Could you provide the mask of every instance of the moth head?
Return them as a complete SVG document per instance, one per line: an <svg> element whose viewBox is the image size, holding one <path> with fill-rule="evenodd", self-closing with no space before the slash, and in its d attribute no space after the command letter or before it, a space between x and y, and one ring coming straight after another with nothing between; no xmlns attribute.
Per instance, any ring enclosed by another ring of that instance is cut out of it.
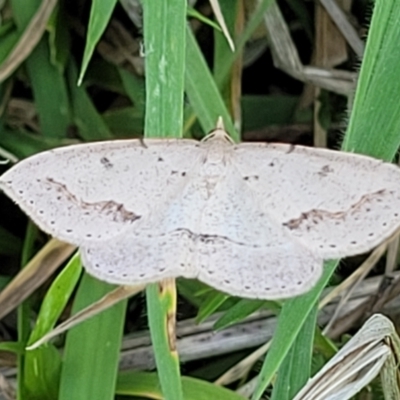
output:
<svg viewBox="0 0 400 400"><path fill-rule="evenodd" d="M217 121L216 126L213 130L208 133L203 139L202 142L212 141L214 142L218 141L226 143L227 142L233 144L234 142L227 132L226 132L223 121L223 118L220 116Z"/></svg>

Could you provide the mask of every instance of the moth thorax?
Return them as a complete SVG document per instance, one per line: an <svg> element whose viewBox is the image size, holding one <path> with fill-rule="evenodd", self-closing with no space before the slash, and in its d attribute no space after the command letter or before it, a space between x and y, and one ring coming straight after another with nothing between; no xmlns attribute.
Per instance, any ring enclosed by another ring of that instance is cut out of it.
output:
<svg viewBox="0 0 400 400"><path fill-rule="evenodd" d="M204 165L201 172L202 175L208 178L215 177L221 177L225 176L227 167L227 163L226 154L220 151L213 151L208 153L204 161Z"/></svg>

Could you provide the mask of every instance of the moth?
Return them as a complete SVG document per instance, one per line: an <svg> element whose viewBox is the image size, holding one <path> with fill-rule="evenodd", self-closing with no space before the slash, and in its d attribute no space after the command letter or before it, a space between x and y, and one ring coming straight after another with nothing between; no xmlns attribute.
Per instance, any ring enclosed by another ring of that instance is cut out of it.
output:
<svg viewBox="0 0 400 400"><path fill-rule="evenodd" d="M196 278L215 288L232 295L250 298L271 299L292 297L308 291L319 280L325 259L334 259L366 252L393 234L400 225L400 169L394 165L366 156L318 148L266 143L233 143L221 125L201 142L188 139L164 139L120 140L73 145L39 153L18 163L0 177L0 187L44 231L62 240L78 246L82 260L87 272L99 279L114 284L133 285L154 282L169 277Z"/></svg>

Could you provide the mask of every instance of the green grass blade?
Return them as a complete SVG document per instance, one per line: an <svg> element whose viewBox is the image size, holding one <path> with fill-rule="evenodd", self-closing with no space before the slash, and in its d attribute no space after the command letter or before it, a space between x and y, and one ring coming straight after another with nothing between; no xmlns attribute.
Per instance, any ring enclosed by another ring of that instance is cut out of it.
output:
<svg viewBox="0 0 400 400"><path fill-rule="evenodd" d="M51 344L47 344L31 351L26 351L25 356L24 370L25 383L31 399L45 400L46 399L52 400L56 397L58 393L61 365L61 357L59 351ZM75 255L53 282L44 299L34 328L28 341L27 345L31 344L39 339L51 330L55 325L74 290L82 269L79 256Z"/></svg>
<svg viewBox="0 0 400 400"><path fill-rule="evenodd" d="M45 36L44 36L26 60L26 66L30 79L35 99L35 103L39 116L41 131L44 136L53 137L63 137L70 122L69 107L69 102L66 84L63 76L58 68L50 63L50 49ZM12 0L13 14L20 29L26 27L41 1L33 1L27 2L23 0Z"/></svg>
<svg viewBox="0 0 400 400"><path fill-rule="evenodd" d="M178 137L182 135L183 117L183 96L185 65L186 27L186 2L182 0L172 0L160 2L153 0L145 0L143 4L144 10L144 39L146 63L146 104L145 131L147 137Z"/></svg>
<svg viewBox="0 0 400 400"><path fill-rule="evenodd" d="M33 135L21 130L17 130L1 129L0 141L0 145L20 159L24 158L42 151L57 147L65 144L62 139L50 138L46 138L42 136Z"/></svg>
<svg viewBox="0 0 400 400"><path fill-rule="evenodd" d="M145 137L178 137L182 136L185 59L186 31L186 0L172 0L160 2L155 0L145 0L143 4L144 20L144 45L146 57L146 96ZM161 286L154 284L148 286L146 293L148 310L148 317L158 374L164 398L168 400L178 400L183 399L178 355L175 348L175 333L173 327L176 310L176 294L174 285Z"/></svg>
<svg viewBox="0 0 400 400"><path fill-rule="evenodd" d="M81 261L79 255L76 253L66 266L55 279L46 294L41 306L35 326L29 338L28 345L34 343L54 328L60 316L67 304L75 288L82 271Z"/></svg>
<svg viewBox="0 0 400 400"><path fill-rule="evenodd" d="M18 343L25 348L27 342L31 331L30 323L31 307L30 300L26 299L18 308L17 313ZM25 240L23 246L21 261L21 269L27 264L33 253L34 244L38 230L33 224L29 222L27 228ZM17 371L17 400L28 400L29 398L25 382L25 353L18 354Z"/></svg>
<svg viewBox="0 0 400 400"><path fill-rule="evenodd" d="M318 308L314 306L308 315L306 320L302 327L300 332L279 370L272 394L271 400L291 400L300 389L307 381L310 377L311 373L311 366L315 328Z"/></svg>
<svg viewBox="0 0 400 400"><path fill-rule="evenodd" d="M77 86L77 71L74 62L71 60L69 64L67 72L71 96L71 100L73 119L79 130L80 136L87 141L103 139L112 139L113 135L96 109L91 99L86 92L86 89L82 86Z"/></svg>
<svg viewBox="0 0 400 400"><path fill-rule="evenodd" d="M167 400L174 399L178 400L183 399L180 374L179 359L176 347L175 326L176 304L176 292L170 285L158 284L152 284L147 286L146 291L148 319L158 374L164 396Z"/></svg>
<svg viewBox="0 0 400 400"><path fill-rule="evenodd" d="M59 395L58 400L86 400L90 399L103 400L114 400L116 380L119 362L121 341L125 316L126 301L122 301L100 314L75 327L68 332L63 360ZM101 298L112 289L111 285L99 281L85 274L80 284L73 306L73 314Z"/></svg>
<svg viewBox="0 0 400 400"><path fill-rule="evenodd" d="M230 297L223 293L216 291L212 291L206 298L202 303L198 311L196 318L196 323L200 323L202 322L220 308L225 302Z"/></svg>
<svg viewBox="0 0 400 400"><path fill-rule="evenodd" d="M205 133L207 133L214 128L218 117L222 116L224 121L225 127L235 141L238 141L239 137L233 125L228 111L226 107L212 75L201 52L194 36L188 27L187 32L186 63L185 88L191 105Z"/></svg>
<svg viewBox="0 0 400 400"><path fill-rule="evenodd" d="M80 86L87 68L96 46L108 24L116 4L116 0L93 0L90 14L87 37L86 42L83 59L82 66L79 77L78 85Z"/></svg>
<svg viewBox="0 0 400 400"><path fill-rule="evenodd" d="M213 327L214 330L220 330L241 322L247 317L255 312L261 308L264 304L273 302L267 302L263 300L242 299L237 303L228 309L216 322Z"/></svg>
<svg viewBox="0 0 400 400"><path fill-rule="evenodd" d="M130 371L124 371L119 374L117 384L116 394L131 396L140 396L144 398L157 399L164 399L163 395L160 389L160 384L157 375L153 373ZM232 391L205 381L189 377L182 377L182 383L184 398L186 400L244 400L245 398Z"/></svg>
<svg viewBox="0 0 400 400"><path fill-rule="evenodd" d="M20 36L11 23L1 25L0 30L0 64L2 64L8 56L20 38Z"/></svg>
<svg viewBox="0 0 400 400"><path fill-rule="evenodd" d="M286 301L283 306L280 314L270 349L264 361L262 369L260 373L259 380L253 395L252 399L256 400L260 399L264 391L270 383L274 375L282 363L296 339L310 312L312 311L322 292L332 275L337 265L337 261L332 261L325 264L323 275L315 287L309 292L301 296Z"/></svg>
<svg viewBox="0 0 400 400"><path fill-rule="evenodd" d="M142 113L135 108L131 107L127 107L125 108L121 108L114 110L109 111L102 114L102 118L107 126L116 137L120 138L141 137L143 136L144 114L144 109Z"/></svg>
<svg viewBox="0 0 400 400"><path fill-rule="evenodd" d="M392 160L398 149L400 142L400 108L397 103L400 96L400 81L399 77L400 61L400 54L398 50L400 41L400 25L399 21L400 9L400 2L395 0L376 0L374 8L363 61L361 67L358 83L349 123L342 147L346 151L357 152L370 155L387 160Z"/></svg>
<svg viewBox="0 0 400 400"><path fill-rule="evenodd" d="M138 77L129 73L125 70L121 68L118 68L118 72L120 76L123 86L128 96L132 102L134 106L135 111L135 115L139 115L144 117L145 109L145 89L143 80L138 78ZM140 126L143 127L143 122Z"/></svg>

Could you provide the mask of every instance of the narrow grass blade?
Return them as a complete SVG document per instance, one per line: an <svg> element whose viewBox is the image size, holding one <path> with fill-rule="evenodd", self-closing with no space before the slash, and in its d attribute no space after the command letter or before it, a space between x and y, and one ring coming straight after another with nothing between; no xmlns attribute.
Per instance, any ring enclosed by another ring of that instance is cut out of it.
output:
<svg viewBox="0 0 400 400"><path fill-rule="evenodd" d="M82 86L77 87L77 71L74 62L71 60L69 64L67 72L69 85L71 96L72 118L77 126L81 137L86 140L112 139L113 135L99 113L96 109L91 99L86 92L86 89Z"/></svg>
<svg viewBox="0 0 400 400"><path fill-rule="evenodd" d="M216 291L212 291L202 303L199 309L198 313L196 317L196 322L199 323L203 322L207 318L220 308L219 307L230 297L227 295Z"/></svg>
<svg viewBox="0 0 400 400"><path fill-rule="evenodd" d="M29 299L25 297L23 302L19 306L17 312L18 343L24 347L25 347L31 332L30 322L31 306ZM27 263L33 253L34 243L38 230L32 223L28 223L25 239L22 252L21 263L22 274L27 267L28 269ZM25 352L21 353L18 353L17 374L17 400L29 400L28 390L25 383Z"/></svg>
<svg viewBox="0 0 400 400"><path fill-rule="evenodd" d="M143 1L144 13L144 49L146 61L146 106L145 129L146 137L178 137L182 134L183 114L183 96L185 65L186 27L186 2L182 0L172 0L160 2L152 0Z"/></svg>
<svg viewBox="0 0 400 400"><path fill-rule="evenodd" d="M237 303L226 311L222 317L217 320L213 327L215 330L219 330L223 329L240 322L244 320L244 319L258 310L264 305L271 303L272 308L273 306L273 302L267 302L263 300L242 299Z"/></svg>
<svg viewBox="0 0 400 400"><path fill-rule="evenodd" d="M283 306L278 321L278 323L270 349L264 361L257 385L252 398L253 400L260 399L264 391L270 383L274 375L282 363L289 351L307 318L308 314L312 311L323 290L333 273L337 265L337 261L332 261L325 264L323 275L317 285L309 292L304 295L286 301Z"/></svg>
<svg viewBox="0 0 400 400"><path fill-rule="evenodd" d="M203 129L207 133L214 128L218 117L222 116L226 130L229 132L234 140L238 141L238 135L232 123L230 116L210 71L199 48L195 38L189 27L187 33L186 62L185 84L186 92L189 98L192 107Z"/></svg>
<svg viewBox="0 0 400 400"><path fill-rule="evenodd" d="M310 377L311 373L311 366L317 311L317 307L314 306L302 327L297 338L281 366L279 370L272 394L271 400L292 400L294 396Z"/></svg>
<svg viewBox="0 0 400 400"><path fill-rule="evenodd" d="M36 324L29 338L28 345L33 343L40 338L53 329L72 294L75 288L82 271L82 267L79 255L75 254L68 264L55 279L47 292L40 309Z"/></svg>
<svg viewBox="0 0 400 400"><path fill-rule="evenodd" d="M93 0L91 8L87 36L81 71L79 76L78 85L81 85L83 77L85 73L89 63L94 51L95 47L107 26L109 22L117 0Z"/></svg>
<svg viewBox="0 0 400 400"><path fill-rule="evenodd" d="M25 353L24 370L25 385L31 399L45 400L46 399L53 400L57 395L60 376L61 364L61 357L59 351L51 344L39 348ZM68 264L53 282L44 299L34 328L28 340L28 345L34 342L52 329L55 325L71 296L81 273L82 267L78 256L76 255Z"/></svg>
<svg viewBox="0 0 400 400"><path fill-rule="evenodd" d="M144 49L146 56L146 96L145 137L178 137L182 136L183 118L183 108L186 32L186 0L170 0L166 2L147 0L143 2L144 22ZM149 285L146 292L148 312L148 318L159 380L161 385L163 395L166 400L179 400L183 399L178 355L175 346L175 330L176 292L175 283L163 283Z"/></svg>
<svg viewBox="0 0 400 400"><path fill-rule="evenodd" d="M397 102L400 97L400 80L398 76L400 65L400 55L398 48L400 41L400 26L398 18L400 14L400 2L395 0L376 0L367 39L364 57L361 67L355 96L345 137L341 148L346 151L363 153L387 160L392 160L397 152L400 142L400 109Z"/></svg>
<svg viewBox="0 0 400 400"><path fill-rule="evenodd" d="M144 398L161 400L165 399L159 387L159 380L156 374L143 372L129 371L119 373L118 377L116 393L121 395L140 396ZM185 400L245 400L245 398L232 391L205 381L189 377L182 377L183 396Z"/></svg>
<svg viewBox="0 0 400 400"><path fill-rule="evenodd" d="M50 47L44 35L35 48L26 60L26 65L34 95L36 107L38 111L42 135L50 137L63 137L70 123L69 106L69 102L66 83L64 77L56 66L51 64L50 59ZM27 26L32 17L38 8L39 1L12 0L13 14L20 28Z"/></svg>
<svg viewBox="0 0 400 400"><path fill-rule="evenodd" d="M171 280L167 280L158 284L154 284L148 285L146 292L147 296L147 309L149 317L149 325L157 368L159 378L163 394L167 400L179 399L183 399L180 374L179 369L179 358L176 346L176 334L175 330L176 316L176 291L174 282Z"/></svg>
<svg viewBox="0 0 400 400"><path fill-rule="evenodd" d="M126 306L126 301L122 301L99 315L79 325L68 332L63 359L59 395L58 400L85 400L89 399L104 400L114 400L116 379L118 370L121 342ZM101 298L112 289L111 285L99 281L85 274L80 284L73 306L73 314Z"/></svg>

